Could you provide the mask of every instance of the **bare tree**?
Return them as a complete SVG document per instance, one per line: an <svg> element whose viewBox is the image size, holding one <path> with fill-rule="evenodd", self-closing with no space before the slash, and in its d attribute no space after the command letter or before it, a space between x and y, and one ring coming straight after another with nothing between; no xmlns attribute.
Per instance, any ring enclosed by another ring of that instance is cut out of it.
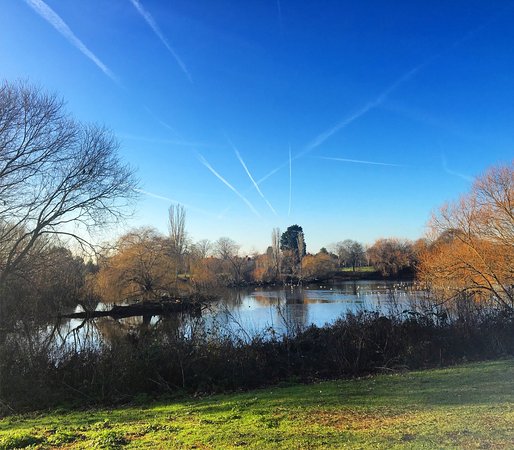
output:
<svg viewBox="0 0 514 450"><path fill-rule="evenodd" d="M300 231L297 235L297 244L299 261L297 266L298 276L299 279L302 280L302 261L306 252L305 247L306 249L304 235L303 231Z"/></svg>
<svg viewBox="0 0 514 450"><path fill-rule="evenodd" d="M364 259L364 249L362 245L358 242L350 239L345 240L335 244L335 249L340 265L344 265L346 267L351 267L354 272L356 267L357 266L361 265Z"/></svg>
<svg viewBox="0 0 514 450"><path fill-rule="evenodd" d="M185 230L186 212L184 206L178 204L169 206L168 222L170 249L171 255L175 263L176 271L176 279L178 279L179 270L181 270L183 265L183 256L187 247L187 234Z"/></svg>
<svg viewBox="0 0 514 450"><path fill-rule="evenodd" d="M236 285L242 281L244 269L246 265L246 258L241 257L239 254L240 247L233 239L226 237L221 237L214 243L214 251L217 257L219 257L228 267L231 273L232 280Z"/></svg>
<svg viewBox="0 0 514 450"><path fill-rule="evenodd" d="M502 306L514 309L514 162L509 165L493 167L475 181L470 192L451 204L443 206L432 218L430 225L433 238L426 251L421 255L420 276L442 299L451 299L463 294L477 298L492 299Z"/></svg>
<svg viewBox="0 0 514 450"><path fill-rule="evenodd" d="M9 276L17 271L44 236L52 235L64 238L72 238L85 246L89 245L87 235L96 229L105 227L122 218L131 200L135 195L136 182L132 169L122 163L117 155L118 143L112 133L102 126L82 124L72 119L66 111L62 100L35 87L22 82L14 83L4 82L0 87L0 288Z"/></svg>
<svg viewBox="0 0 514 450"><path fill-rule="evenodd" d="M169 232L169 236L172 248L173 254L179 257L184 254L185 250L186 250L187 236L185 229L186 213L184 206L178 204L169 206L168 224Z"/></svg>
<svg viewBox="0 0 514 450"><path fill-rule="evenodd" d="M240 247L235 241L230 238L226 237L221 237L215 242L214 247L215 252L218 257L223 260L228 260L238 256L239 251Z"/></svg>
<svg viewBox="0 0 514 450"><path fill-rule="evenodd" d="M194 244L194 248L197 255L200 259L202 259L206 258L209 254L212 248L212 242L207 239L202 239Z"/></svg>
<svg viewBox="0 0 514 450"><path fill-rule="evenodd" d="M384 276L396 276L400 271L408 269L414 270L416 262L416 257L412 242L404 239L390 238L383 238L377 240L368 250L370 261L377 270Z"/></svg>
<svg viewBox="0 0 514 450"><path fill-rule="evenodd" d="M281 233L279 228L274 228L272 232L272 241L271 252L272 266L275 273L275 278L278 278L280 275L281 261L282 257L280 249L280 243Z"/></svg>

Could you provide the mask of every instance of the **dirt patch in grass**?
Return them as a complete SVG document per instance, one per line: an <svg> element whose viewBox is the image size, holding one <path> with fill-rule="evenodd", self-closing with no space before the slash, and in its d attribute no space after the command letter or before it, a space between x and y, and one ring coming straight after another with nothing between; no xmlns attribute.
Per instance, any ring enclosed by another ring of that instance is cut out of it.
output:
<svg viewBox="0 0 514 450"><path fill-rule="evenodd" d="M309 412L309 419L311 423L317 424L323 427L331 427L337 430L372 431L376 431L380 429L392 428L396 428L400 425L404 426L418 422L420 418L413 414L389 414L391 415L377 413L376 414L345 410L317 410Z"/></svg>

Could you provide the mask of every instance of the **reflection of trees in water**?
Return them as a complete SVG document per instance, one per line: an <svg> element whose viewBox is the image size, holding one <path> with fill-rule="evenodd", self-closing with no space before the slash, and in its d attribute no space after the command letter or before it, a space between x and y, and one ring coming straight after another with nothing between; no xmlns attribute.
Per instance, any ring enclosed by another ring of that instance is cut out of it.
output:
<svg viewBox="0 0 514 450"><path fill-rule="evenodd" d="M56 334L57 326L51 326L47 324L37 322L30 320L19 320L11 330L5 333L5 344L11 347L15 347L19 350L21 354L26 354L32 357L43 351L48 350L53 344Z"/></svg>
<svg viewBox="0 0 514 450"><path fill-rule="evenodd" d="M277 313L282 321L286 334L291 335L303 330L307 324L308 314L305 305L304 292L303 288L296 288L286 289L283 291L283 297L284 301L279 303L277 307Z"/></svg>
<svg viewBox="0 0 514 450"><path fill-rule="evenodd" d="M214 338L221 336L249 337L254 334L264 332L267 327L271 327L277 332L291 334L303 328L316 319L316 312L310 314L309 303L325 303L344 302L353 307L357 297L361 308L378 308L386 311L386 306L393 304L403 306L405 285L357 281L338 286L330 286L330 289L320 289L316 286L279 289L266 288L250 289L226 289L218 302L211 303L209 310L200 320L196 320L185 314L175 314L167 316L137 316L116 320L109 317L99 318L84 323L78 320L63 322L60 330L70 347L81 348L103 344L109 345L118 340L136 338L141 339L148 336L159 339L188 339L191 335L210 334ZM391 291L394 295L397 301L391 302Z"/></svg>
<svg viewBox="0 0 514 450"><path fill-rule="evenodd" d="M78 352L91 349L97 349L101 343L101 340L98 329L94 321L85 319L83 320L66 320L63 322L58 321L57 332L55 336L56 349L61 352L67 351L74 352Z"/></svg>
<svg viewBox="0 0 514 450"><path fill-rule="evenodd" d="M171 314L166 316L135 316L118 319L114 319L110 317L97 318L86 322L95 327L98 333L96 338L103 343L112 344L121 340L125 340L129 336L141 338L147 335L155 335L159 334L166 335L173 335L175 339L183 334L183 329L184 325L187 320L184 314Z"/></svg>
<svg viewBox="0 0 514 450"><path fill-rule="evenodd" d="M235 288L233 289L223 289L218 293L219 299L218 303L231 308L235 308L241 305L245 297L249 294L250 290L244 289Z"/></svg>
<svg viewBox="0 0 514 450"><path fill-rule="evenodd" d="M192 320L181 314L175 314L167 316L134 316L117 320L110 317L104 317L92 319L73 319L46 321L19 320L11 324L10 329L0 328L0 345L15 351L24 356L29 357L44 353L53 356L56 360L65 353L99 349L102 345L112 345L126 339L131 336L140 338L150 334L156 335L161 334L175 339L190 333Z"/></svg>
<svg viewBox="0 0 514 450"><path fill-rule="evenodd" d="M142 321L140 317L131 317L120 320L116 320L109 317L102 317L104 318L99 318L89 321L98 329L99 337L104 343L109 343L111 344L126 337L128 333L142 325Z"/></svg>
<svg viewBox="0 0 514 450"><path fill-rule="evenodd" d="M277 301L276 296L268 296L261 294L255 294L251 296L253 299L263 306L268 306L276 304Z"/></svg>
<svg viewBox="0 0 514 450"><path fill-rule="evenodd" d="M48 358L52 361L58 361L65 353L80 351L94 347L98 343L96 329L89 321L68 321L62 322L58 320L49 321L26 319L21 319L12 324L11 329L0 332L1 337L0 352L15 354L28 364L36 363L39 357Z"/></svg>
<svg viewBox="0 0 514 450"><path fill-rule="evenodd" d="M213 303L210 311L201 318L195 319L185 314L175 314L167 316L135 316L117 320L107 317L90 320L37 320L21 319L3 320L4 326L0 327L0 351L2 346L27 358L34 358L43 351L58 360L68 353L86 350L96 350L124 342L138 342L155 340L173 342L202 335L214 340L223 337L251 337L257 333L264 333L267 327L272 327L276 333L294 334L316 320L317 309L310 313L309 298L313 296L319 304L321 294L326 294L330 304L339 298L348 303L349 309L356 301L346 297L357 292L360 306L367 309L377 308L385 312L401 313L404 309L423 310L418 304L416 309L410 302L412 296L421 297L424 292L406 292L407 284L366 283L356 282L346 284L331 291L312 288L242 290L232 289L227 291L221 302Z"/></svg>

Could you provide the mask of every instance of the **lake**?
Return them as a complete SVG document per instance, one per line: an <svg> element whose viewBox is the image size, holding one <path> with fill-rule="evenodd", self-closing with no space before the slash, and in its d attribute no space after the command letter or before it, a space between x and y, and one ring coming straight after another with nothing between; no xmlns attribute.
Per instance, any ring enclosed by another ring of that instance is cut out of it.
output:
<svg viewBox="0 0 514 450"><path fill-rule="evenodd" d="M424 295L422 291L416 290L412 282L370 281L360 280L291 287L256 287L241 289L226 289L221 292L220 299L212 303L204 310L201 320L192 319L185 316L163 317L156 316L144 318L140 316L125 318L116 320L109 317L98 318L87 321L75 319L65 321L60 324L60 339L74 344L97 343L110 340L117 336L142 327L158 327L165 323L167 327L176 326L177 330L187 335L191 332L192 327L199 327L226 336L236 336L249 339L256 334L272 333L279 335L293 333L313 324L319 326L331 323L349 312L367 311L394 312L401 313ZM96 309L101 310L112 306L100 303ZM81 307L76 307L75 312L81 311Z"/></svg>

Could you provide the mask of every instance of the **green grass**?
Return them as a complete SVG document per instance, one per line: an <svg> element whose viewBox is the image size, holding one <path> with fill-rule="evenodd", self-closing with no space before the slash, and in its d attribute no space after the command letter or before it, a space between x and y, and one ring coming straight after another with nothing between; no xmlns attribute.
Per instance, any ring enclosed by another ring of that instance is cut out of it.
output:
<svg viewBox="0 0 514 450"><path fill-rule="evenodd" d="M514 359L491 362L471 364L447 369L378 376L372 378L270 388L243 393L169 402L150 403L145 407L129 407L110 410L67 411L7 417L0 421L0 450L28 446L32 448L162 448L234 449L243 447L255 449L284 448L288 449L337 448L514 448Z"/></svg>

